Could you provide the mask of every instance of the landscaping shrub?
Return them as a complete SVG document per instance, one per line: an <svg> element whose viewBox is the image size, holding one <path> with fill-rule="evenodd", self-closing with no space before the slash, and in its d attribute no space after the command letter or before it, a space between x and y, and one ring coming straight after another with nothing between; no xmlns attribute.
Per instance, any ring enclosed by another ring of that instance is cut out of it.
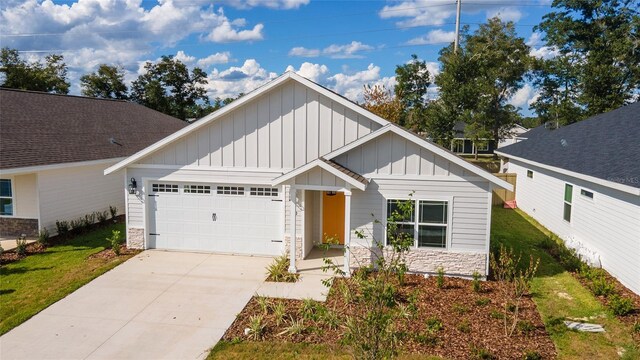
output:
<svg viewBox="0 0 640 360"><path fill-rule="evenodd" d="M469 333L471 332L471 328L470 324L468 320L463 320L458 324L457 328L460 332L465 333Z"/></svg>
<svg viewBox="0 0 640 360"><path fill-rule="evenodd" d="M560 334L566 332L568 329L565 324L564 321L565 319L561 317L549 317L545 322L545 328L549 334Z"/></svg>
<svg viewBox="0 0 640 360"><path fill-rule="evenodd" d="M615 315L620 316L624 316L630 314L634 309L633 301L629 298L620 296L618 294L610 296L608 306Z"/></svg>
<svg viewBox="0 0 640 360"><path fill-rule="evenodd" d="M431 317L427 319L426 324L426 328L428 332L430 332L434 333L440 331L443 327L443 323L439 318L435 317Z"/></svg>
<svg viewBox="0 0 640 360"><path fill-rule="evenodd" d="M439 288L443 288L444 286L444 270L442 267L438 267L437 272L436 281L438 289Z"/></svg>
<svg viewBox="0 0 640 360"><path fill-rule="evenodd" d="M632 332L638 334L640 333L640 321L636 321L633 326L632 328Z"/></svg>
<svg viewBox="0 0 640 360"><path fill-rule="evenodd" d="M64 236L69 233L70 227L69 222L67 221L56 220L56 228L58 235L63 236Z"/></svg>
<svg viewBox="0 0 640 360"><path fill-rule="evenodd" d="M289 326L285 328L286 329L279 334L281 335L286 334L290 336L301 335L306 332L307 328L304 324L304 319L300 319L296 320L292 318L290 320L290 324Z"/></svg>
<svg viewBox="0 0 640 360"><path fill-rule="evenodd" d="M264 296L256 296L256 301L261 309L263 314L263 315L267 315L270 307L270 302L268 298Z"/></svg>
<svg viewBox="0 0 640 360"><path fill-rule="evenodd" d="M276 326L280 326L280 325L284 319L284 315L286 314L286 307L284 303L280 301L278 301L271 305L271 310L275 317L276 322Z"/></svg>
<svg viewBox="0 0 640 360"><path fill-rule="evenodd" d="M106 221L108 219L109 213L108 211L103 211L101 212L99 211L95 213L97 221L100 223L102 223Z"/></svg>
<svg viewBox="0 0 640 360"><path fill-rule="evenodd" d="M112 230L112 236L105 239L111 244L111 247L115 255L120 255L121 246L124 242L124 241L121 237L121 232L117 230Z"/></svg>
<svg viewBox="0 0 640 360"><path fill-rule="evenodd" d="M290 264L289 259L285 254L275 258L273 262L267 266L267 281L280 282L295 282L299 279L299 274L291 274L288 270Z"/></svg>
<svg viewBox="0 0 640 360"><path fill-rule="evenodd" d="M461 315L462 315L468 312L468 308L466 306L456 303L455 302L452 306L452 310L457 313Z"/></svg>
<svg viewBox="0 0 640 360"><path fill-rule="evenodd" d="M517 325L518 330L523 334L528 334L533 331L535 330L535 326L529 321L519 321Z"/></svg>
<svg viewBox="0 0 640 360"><path fill-rule="evenodd" d="M481 280L480 281L481 276L479 272L475 270L472 276L472 288L474 292L478 293L482 291Z"/></svg>
<svg viewBox="0 0 640 360"><path fill-rule="evenodd" d="M575 249L568 248L564 242L555 235L552 235L543 239L537 244L539 248L543 249L559 261L562 266L568 271L575 272L581 268L583 262L577 254Z"/></svg>
<svg viewBox="0 0 640 360"><path fill-rule="evenodd" d="M479 348L475 346L472 346L471 349L470 356L472 359L485 360L491 360L495 359L495 356L491 354L488 350L483 348Z"/></svg>
<svg viewBox="0 0 640 360"><path fill-rule="evenodd" d="M17 255L22 256L26 255L27 249L27 242L26 237L21 236L16 239L16 246L15 251Z"/></svg>
<svg viewBox="0 0 640 360"><path fill-rule="evenodd" d="M260 340L262 337L264 332L265 326L263 323L263 317L259 315L255 316L251 316L250 318L249 325L249 330L247 334L248 335L255 341Z"/></svg>
<svg viewBox="0 0 640 360"><path fill-rule="evenodd" d="M524 360L542 360L543 358L541 354L536 351L528 351L524 354L523 359Z"/></svg>
<svg viewBox="0 0 640 360"><path fill-rule="evenodd" d="M478 306L484 306L490 303L492 301L488 298L479 298L481 299L477 299L475 303Z"/></svg>
<svg viewBox="0 0 640 360"><path fill-rule="evenodd" d="M46 228L42 228L39 232L38 234L38 238L37 242L41 245L44 246L48 245L50 235L48 230Z"/></svg>
<svg viewBox="0 0 640 360"><path fill-rule="evenodd" d="M590 288L593 294L597 296L602 296L607 297L615 293L615 285L607 279L603 272L591 281Z"/></svg>
<svg viewBox="0 0 640 360"><path fill-rule="evenodd" d="M109 212L110 212L111 219L115 221L117 216L117 208L115 206L111 206L110 204L109 208Z"/></svg>

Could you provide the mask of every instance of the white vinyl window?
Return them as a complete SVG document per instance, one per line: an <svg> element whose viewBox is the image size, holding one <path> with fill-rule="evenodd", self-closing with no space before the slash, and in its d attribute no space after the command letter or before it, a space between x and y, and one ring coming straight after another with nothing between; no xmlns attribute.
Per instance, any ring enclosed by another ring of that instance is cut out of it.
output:
<svg viewBox="0 0 640 360"><path fill-rule="evenodd" d="M406 200L390 199L387 202L387 219L390 219L395 212L396 215L397 232L409 234L414 240L414 246L420 248L446 248L447 244L448 224L448 201L434 200L411 200L414 207L413 211L409 214L403 215L399 205Z"/></svg>
<svg viewBox="0 0 640 360"><path fill-rule="evenodd" d="M153 184L152 185L152 190L153 192L164 193L178 193L178 186L179 185L175 184L155 183Z"/></svg>
<svg viewBox="0 0 640 360"><path fill-rule="evenodd" d="M253 196L260 196L277 197L278 195L278 189L276 188L271 188L255 187L251 187L250 190L250 195Z"/></svg>
<svg viewBox="0 0 640 360"><path fill-rule="evenodd" d="M593 199L594 195L593 192L583 189L581 189L581 195L590 199Z"/></svg>
<svg viewBox="0 0 640 360"><path fill-rule="evenodd" d="M218 186L217 189L217 194L222 195L244 195L245 193L245 188L243 187L227 186Z"/></svg>
<svg viewBox="0 0 640 360"><path fill-rule="evenodd" d="M208 185L184 185L183 189L184 193L193 194L210 194L211 192L211 187Z"/></svg>
<svg viewBox="0 0 640 360"><path fill-rule="evenodd" d="M572 200L573 188L573 186L569 184L565 184L564 199L563 219L568 222L571 222Z"/></svg>
<svg viewBox="0 0 640 360"><path fill-rule="evenodd" d="M528 178L533 178L533 171L531 170L527 170L527 174L526 172Z"/></svg>
<svg viewBox="0 0 640 360"><path fill-rule="evenodd" d="M9 216L13 216L14 212L14 208L12 183L11 179L0 179L0 215Z"/></svg>

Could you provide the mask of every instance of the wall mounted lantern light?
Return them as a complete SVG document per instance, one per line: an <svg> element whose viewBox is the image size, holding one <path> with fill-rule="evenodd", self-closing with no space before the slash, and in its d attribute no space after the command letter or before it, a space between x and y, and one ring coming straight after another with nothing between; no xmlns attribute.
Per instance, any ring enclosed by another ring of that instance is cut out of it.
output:
<svg viewBox="0 0 640 360"><path fill-rule="evenodd" d="M132 177L129 182L128 187L129 194L136 194L137 187L137 183L135 179L135 178Z"/></svg>
<svg viewBox="0 0 640 360"><path fill-rule="evenodd" d="M334 196L336 195L336 191L327 191L327 196Z"/></svg>

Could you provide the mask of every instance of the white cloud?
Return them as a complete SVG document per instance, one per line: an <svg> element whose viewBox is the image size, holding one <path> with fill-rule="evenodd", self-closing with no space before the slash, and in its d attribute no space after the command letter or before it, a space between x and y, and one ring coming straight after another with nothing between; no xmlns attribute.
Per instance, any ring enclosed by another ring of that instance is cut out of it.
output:
<svg viewBox="0 0 640 360"><path fill-rule="evenodd" d="M406 44L411 45L419 45L436 44L449 43L455 40L455 31L448 32L440 29L429 31L426 35L409 40Z"/></svg>
<svg viewBox="0 0 640 360"><path fill-rule="evenodd" d="M326 76L329 72L329 68L325 65L309 63L310 62L305 62L301 64L299 69L297 71L294 67L290 65L287 67L286 71L293 71L302 76L308 79L317 83L326 83Z"/></svg>
<svg viewBox="0 0 640 360"><path fill-rule="evenodd" d="M388 88L392 88L395 83L395 77L381 77L380 72L380 67L370 63L366 70L359 71L351 73L339 73L327 78L329 87L346 97L354 101L362 101L363 85L382 85Z"/></svg>
<svg viewBox="0 0 640 360"><path fill-rule="evenodd" d="M227 42L250 41L262 40L263 36L262 32L264 28L264 24L257 24L250 30L238 30L234 24L226 19L221 24L213 29L207 37L210 41L221 43ZM235 23L239 25L239 22Z"/></svg>
<svg viewBox="0 0 640 360"><path fill-rule="evenodd" d="M223 2L236 8L243 9L247 9L255 7L265 7L275 9L296 9L303 5L307 5L311 0L227 0Z"/></svg>
<svg viewBox="0 0 640 360"><path fill-rule="evenodd" d="M523 14L515 7L500 7L502 8L487 10L487 18L492 18L497 17L505 22L511 21L516 22L521 19Z"/></svg>
<svg viewBox="0 0 640 360"><path fill-rule="evenodd" d="M241 93L247 93L255 89L269 81L277 77L276 73L267 71L254 59L248 59L239 67L231 67L221 71L216 68L208 75L208 83L205 87L210 98L221 97L219 98L234 97Z"/></svg>
<svg viewBox="0 0 640 360"><path fill-rule="evenodd" d="M521 88L509 99L508 103L514 106L519 107L527 107L536 100L539 94L530 84L526 84Z"/></svg>
<svg viewBox="0 0 640 360"><path fill-rule="evenodd" d="M203 68L207 68L215 64L225 64L231 61L231 53L227 51L225 52L218 52L214 54L208 56L197 61L197 65Z"/></svg>
<svg viewBox="0 0 640 360"><path fill-rule="evenodd" d="M378 13L381 19L399 19L395 24L400 27L410 27L430 25L442 25L450 19L454 17L456 13L456 8L455 1L443 0L405 0L400 2L396 2L392 5L384 6ZM490 2L483 0L465 0L462 4L462 13L471 14L477 14L483 12L490 14L497 13L499 9L503 9L500 16L504 21L518 19L522 16L517 14L517 9L513 6L513 0L494 0Z"/></svg>
<svg viewBox="0 0 640 360"><path fill-rule="evenodd" d="M192 64L197 59L193 56L188 55L183 51L178 51L175 56L174 58L186 64Z"/></svg>
<svg viewBox="0 0 640 360"><path fill-rule="evenodd" d="M530 54L531 56L542 59L550 59L556 57L559 53L558 48L551 46L544 46L544 42L542 34L538 32L533 32L527 41L526 44L531 47Z"/></svg>
<svg viewBox="0 0 640 360"><path fill-rule="evenodd" d="M308 57L317 57L321 55L336 59L359 58L365 57L359 53L372 50L374 49L374 47L357 41L353 41L350 43L341 45L333 44L321 50L319 49L311 49L303 47L294 47L289 52L289 56Z"/></svg>

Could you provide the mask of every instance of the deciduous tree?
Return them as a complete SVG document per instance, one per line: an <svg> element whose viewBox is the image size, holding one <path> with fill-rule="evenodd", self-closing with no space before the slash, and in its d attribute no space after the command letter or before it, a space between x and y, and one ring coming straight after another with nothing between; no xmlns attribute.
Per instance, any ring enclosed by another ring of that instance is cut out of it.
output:
<svg viewBox="0 0 640 360"><path fill-rule="evenodd" d="M402 65L398 65L395 70L397 83L394 88L395 94L404 107L404 113L399 124L415 131L425 131L425 115L424 113L427 102L427 95L428 89L431 84L431 76L428 70L426 62L418 59L417 55L413 54L411 60L407 63Z"/></svg>
<svg viewBox="0 0 640 360"><path fill-rule="evenodd" d="M386 89L384 86L374 85L375 86L365 85L363 94L364 100L363 107L377 115L391 122L398 124L401 122L404 111L404 107L402 103L391 91Z"/></svg>
<svg viewBox="0 0 640 360"><path fill-rule="evenodd" d="M17 50L4 47L0 53L0 72L3 74L0 86L10 88L66 94L69 92L70 83L67 80L67 66L62 55L51 54L46 56L43 62L40 61L28 62L22 58Z"/></svg>
<svg viewBox="0 0 640 360"><path fill-rule="evenodd" d="M105 64L101 64L95 72L83 75L80 79L82 91L83 95L92 97L116 99L128 99L128 90L124 80L125 73L123 67L112 66Z"/></svg>

